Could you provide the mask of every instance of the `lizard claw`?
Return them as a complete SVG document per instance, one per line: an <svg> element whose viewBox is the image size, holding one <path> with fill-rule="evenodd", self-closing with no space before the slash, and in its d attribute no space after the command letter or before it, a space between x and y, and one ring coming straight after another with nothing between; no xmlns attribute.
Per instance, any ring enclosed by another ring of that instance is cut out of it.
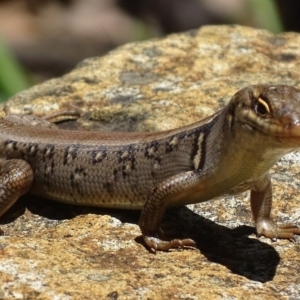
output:
<svg viewBox="0 0 300 300"><path fill-rule="evenodd" d="M175 249L189 247L196 247L196 242L193 240L189 238L185 239L174 239L169 241L163 240L158 237L157 238L157 233L153 235L143 235L143 238L146 244L154 253L158 250L163 251L167 251L171 249Z"/></svg>
<svg viewBox="0 0 300 300"><path fill-rule="evenodd" d="M158 250L163 251L167 251L171 249L178 249L188 247L196 247L196 244L194 240L190 239L175 239L168 241L164 241L159 239L159 238L147 236L143 236L145 242L150 249L155 252Z"/></svg>
<svg viewBox="0 0 300 300"><path fill-rule="evenodd" d="M271 239L273 241L277 241L278 237L280 239L287 239L292 241L295 242L295 235L300 235L300 228L294 224L289 223L277 225L273 220L269 219L261 219L256 225L257 235L260 236L264 236Z"/></svg>

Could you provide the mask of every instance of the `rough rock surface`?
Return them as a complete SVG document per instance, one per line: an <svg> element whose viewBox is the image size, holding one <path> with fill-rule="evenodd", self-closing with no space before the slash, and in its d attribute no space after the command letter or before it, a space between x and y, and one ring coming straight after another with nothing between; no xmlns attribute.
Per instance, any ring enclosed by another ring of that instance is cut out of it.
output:
<svg viewBox="0 0 300 300"><path fill-rule="evenodd" d="M254 236L247 192L236 197L228 197L170 211L165 218L165 227L176 235L191 236L197 241L198 249L151 253L143 246L137 224L139 212L70 206L26 195L1 218L1 226L6 235L0 237L0 299L248 299L295 299L300 297L300 283L298 271L300 266L300 237L294 243L283 240L275 242ZM163 39L129 44L114 51L103 57L86 59L72 72L60 78L48 81L12 97L8 105L12 113L33 113L43 115L63 109L80 108L83 117L76 121L61 125L75 129L82 127L88 130L126 130L151 131L172 128L196 121L223 107L237 90L250 84L261 83L283 83L300 87L300 35L295 33L275 35L265 31L235 26L205 27L199 30L170 36ZM299 193L300 179L300 153L293 153L282 159L273 170L274 192L273 214L276 220L300 223Z"/></svg>

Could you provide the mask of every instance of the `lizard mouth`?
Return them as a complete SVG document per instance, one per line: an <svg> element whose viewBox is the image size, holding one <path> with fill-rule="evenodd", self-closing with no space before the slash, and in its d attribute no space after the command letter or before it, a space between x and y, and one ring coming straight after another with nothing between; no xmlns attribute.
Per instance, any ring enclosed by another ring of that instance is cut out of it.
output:
<svg viewBox="0 0 300 300"><path fill-rule="evenodd" d="M281 140L285 140L285 139L293 141L300 147L300 119L292 115L287 115L279 117L267 117L269 118L258 117L253 111L249 110L241 114L240 121L247 127L252 128L253 131L257 130L258 131L275 138L279 138Z"/></svg>
<svg viewBox="0 0 300 300"><path fill-rule="evenodd" d="M279 119L275 119L274 121L270 120L270 122L264 126L262 126L265 131L271 135L276 136L280 138L295 139L293 140L298 141L300 147L300 122L298 118L296 119L294 118L284 117Z"/></svg>
<svg viewBox="0 0 300 300"><path fill-rule="evenodd" d="M280 138L291 138L299 140L300 143L300 124L287 125L281 124L276 124L272 123L274 124L268 124L265 126L260 127L261 130L266 133L271 135L272 136L276 136Z"/></svg>
<svg viewBox="0 0 300 300"><path fill-rule="evenodd" d="M283 128L282 131L277 134L278 138L282 143L288 147L289 146L293 146L293 148L300 148L300 124L298 124L288 128Z"/></svg>

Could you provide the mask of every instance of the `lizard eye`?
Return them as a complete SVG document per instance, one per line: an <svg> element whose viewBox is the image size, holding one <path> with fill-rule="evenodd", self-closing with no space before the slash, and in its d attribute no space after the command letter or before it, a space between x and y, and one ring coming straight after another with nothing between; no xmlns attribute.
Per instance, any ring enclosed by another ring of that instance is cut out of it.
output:
<svg viewBox="0 0 300 300"><path fill-rule="evenodd" d="M267 102L261 98L258 98L255 104L254 108L256 113L257 113L262 116L265 116L270 113L270 108Z"/></svg>

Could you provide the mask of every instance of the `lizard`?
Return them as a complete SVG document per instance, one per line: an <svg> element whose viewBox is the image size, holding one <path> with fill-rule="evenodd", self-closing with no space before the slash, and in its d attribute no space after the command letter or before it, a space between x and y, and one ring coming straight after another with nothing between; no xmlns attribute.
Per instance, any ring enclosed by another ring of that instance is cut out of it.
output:
<svg viewBox="0 0 300 300"><path fill-rule="evenodd" d="M224 195L233 195L250 189L251 208L257 234L272 239L293 239L295 235L300 235L300 228L293 224L277 225L270 216L272 205L272 188L269 170L284 155L300 147L300 90L292 86L259 84L246 87L236 92L225 107L212 115L193 124L170 130L159 132L109 132L81 131L60 129L48 120L32 116L8 115L0 119L0 217L4 214L22 194L29 193L58 201L78 205L86 205L112 208L141 210L139 225L145 244L154 251L193 246L195 242L190 238L168 240L159 228L167 208L206 201Z"/></svg>

